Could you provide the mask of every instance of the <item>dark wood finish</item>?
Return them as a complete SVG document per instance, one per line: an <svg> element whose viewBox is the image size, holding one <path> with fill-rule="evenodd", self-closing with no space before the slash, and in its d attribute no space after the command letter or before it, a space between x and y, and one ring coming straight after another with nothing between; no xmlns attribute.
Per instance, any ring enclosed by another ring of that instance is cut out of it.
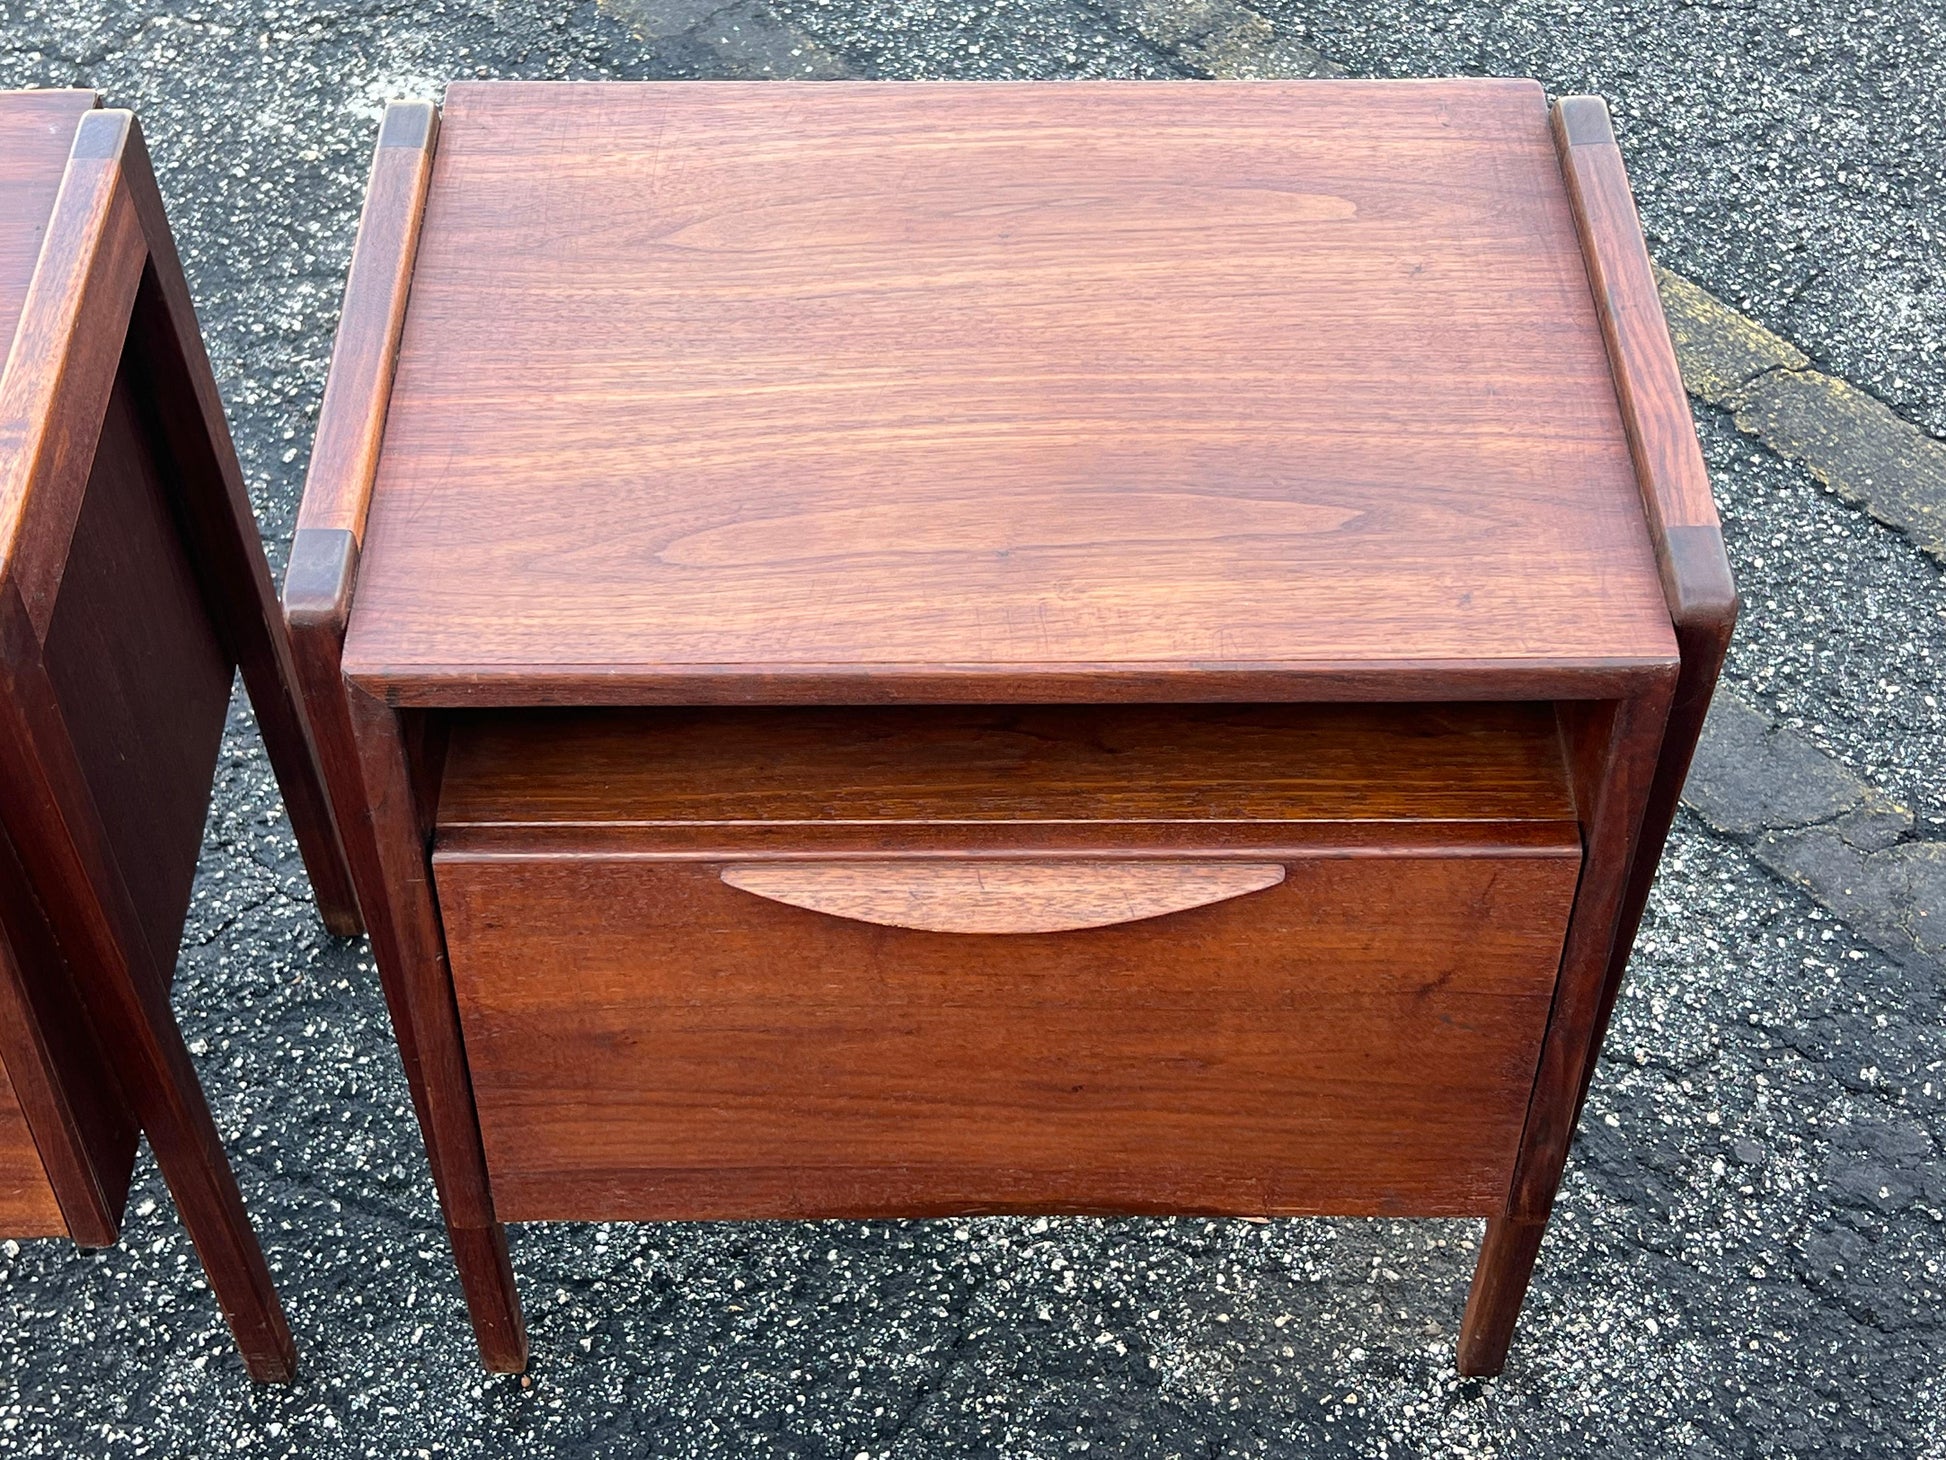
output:
<svg viewBox="0 0 1946 1460"><path fill-rule="evenodd" d="M0 1066L0 1229L20 1237L63 1236L68 1231L24 1115L4 1066Z"/></svg>
<svg viewBox="0 0 1946 1460"><path fill-rule="evenodd" d="M381 127L285 587L284 602L298 672L365 918L482 1359L490 1369L515 1373L526 1366L527 1341L502 1228L495 1217L427 862L431 830L429 806L412 752L428 727L406 725L393 710L352 689L342 677L341 658L364 525L431 164L439 135L438 114L425 103L392 103Z"/></svg>
<svg viewBox="0 0 1946 1460"><path fill-rule="evenodd" d="M484 1366L493 1371L514 1373L524 1370L528 1348L524 1316L518 1300L504 1226L496 1223L483 1227L463 1227L448 1223L448 1235Z"/></svg>
<svg viewBox="0 0 1946 1460"><path fill-rule="evenodd" d="M1619 676L1676 657L1539 88L1527 82L1435 84L476 86L449 87L374 480L344 660L350 678L400 704L1105 698L1424 698L1474 694L1618 693ZM336 491L322 497L318 525L356 530ZM368 423L376 392L341 419Z"/></svg>
<svg viewBox="0 0 1946 1460"><path fill-rule="evenodd" d="M77 1159L75 1135L59 1104L58 1087L51 1088L46 1053L41 1044L33 1009L27 1001L18 959L4 936L0 936L0 1233L29 1237L67 1235L68 1225L20 1095L16 1090L14 1070L27 1089L27 1098L41 1106L40 1128L50 1131L58 1145L49 1155Z"/></svg>
<svg viewBox="0 0 1946 1460"><path fill-rule="evenodd" d="M1590 809L1590 854L1576 920L1587 918L1587 938L1571 933L1562 984L1507 1223L1495 1223L1484 1246L1462 1334L1461 1367L1468 1373L1499 1373L1575 1125L1580 1116L1658 864L1734 625L1738 605L1709 483L1622 160L1603 101L1569 96L1554 108L1554 131L1587 275L1601 326L1679 655L1679 670L1660 710L1651 696L1579 717L1580 783L1603 802L1619 796L1617 814ZM1590 974L1597 938L1605 945L1598 984ZM1594 850L1596 835L1610 846L1625 836L1627 853Z"/></svg>
<svg viewBox="0 0 1946 1460"><path fill-rule="evenodd" d="M519 1356L501 1219L985 1210L1467 1211L1491 1218L1461 1343L1468 1373L1499 1368L1734 608L1716 525L1613 141L1572 101L1555 118L1530 82L1148 86L470 86L385 126L285 599L363 904L396 903L377 949L475 1323L495 1367ZM1199 906L1093 905L1116 875L1182 882L1275 866L1286 879ZM1210 1110L1230 1115L1220 1138L1185 1135ZM1063 1085L1056 1053L1097 1064Z"/></svg>
<svg viewBox="0 0 1946 1460"><path fill-rule="evenodd" d="M233 678L232 664L208 630L201 589L175 528L154 442L138 417L134 386L126 368L116 377L42 650L42 662L54 687L93 801L146 931L152 962L171 976L190 899Z"/></svg>
<svg viewBox="0 0 1946 1460"><path fill-rule="evenodd" d="M388 105L380 129L299 518L299 533L344 532L355 542L362 539L415 258L423 209L439 132L439 113L429 102L395 102Z"/></svg>
<svg viewBox="0 0 1946 1460"><path fill-rule="evenodd" d="M6 93L0 101L0 201L0 342L11 342L46 236L46 230L80 118L98 105L94 92L83 90L54 90Z"/></svg>
<svg viewBox="0 0 1946 1460"><path fill-rule="evenodd" d="M1503 1363L1546 1217L1588 1088L1735 619L1737 604L1713 499L1623 165L1602 101L1572 96L1556 105L1554 131L1592 293L1602 329L1679 654L1679 670L1659 707L1650 696L1579 717L1579 780L1601 809L1591 808L1589 868L1577 912L1577 931L1586 917L1587 936L1571 932L1556 1011L1510 1206L1512 1221L1488 1233L1460 1346L1466 1372L1496 1373ZM1600 980L1591 973L1600 942Z"/></svg>
<svg viewBox="0 0 1946 1460"><path fill-rule="evenodd" d="M191 300L144 146L123 153L123 182L143 223L150 253L128 330L130 361L148 388L140 397L162 458L182 486L171 496L185 544L203 584L211 626L243 679L323 921L337 937L363 931L349 871L320 775L310 727L299 697L286 629Z"/></svg>
<svg viewBox="0 0 1946 1460"><path fill-rule="evenodd" d="M387 885L387 858L380 835L400 837L405 857L424 857L424 823L410 802L395 824L380 820L367 779L339 665L378 437L418 231L418 218L438 133L438 117L427 103L390 103L381 126L335 347L284 585L284 610L300 685L379 971L403 1065L461 1269L481 1269L480 1243L459 1235L491 1224L483 1159L465 1166L466 1140L452 1157L434 1135L434 1096L428 1092L407 985L407 963L423 951L414 941L413 901L425 874L395 890ZM397 721L383 719L377 726L388 755L405 754ZM480 1310L471 1284L466 1299Z"/></svg>
<svg viewBox="0 0 1946 1460"><path fill-rule="evenodd" d="M1139 923L1053 934L957 935L883 928L749 897L722 883L723 860L434 855L496 1208L505 1220L922 1215L988 1211L1492 1214L1501 1208L1520 1132L1576 872L1572 831L1547 848L1495 849L1487 832L1475 858L1308 857L1300 846L1271 846L1289 880L1251 895Z"/></svg>
<svg viewBox="0 0 1946 1460"><path fill-rule="evenodd" d="M1545 1224L1558 1188L1590 1069L1598 1053L1611 957L1645 802L1660 748L1675 673L1669 672L1659 692L1632 700L1565 707L1562 715L1585 841L1582 872L1505 1213L1516 1222ZM1533 1256L1519 1242L1487 1242L1483 1250L1459 1341L1463 1355L1505 1355ZM1489 1325L1506 1323L1504 1333Z"/></svg>
<svg viewBox="0 0 1946 1460"><path fill-rule="evenodd" d="M75 128L73 150L47 225L41 261L30 280L0 382L0 569L27 609L37 639L45 635L86 485L92 472L96 430L107 408L147 250L139 218L120 181L119 158L132 123L125 113L97 111L85 114Z"/></svg>
<svg viewBox="0 0 1946 1460"><path fill-rule="evenodd" d="M358 550L431 160L438 136L437 114L424 103L393 103L383 121L285 585L284 604L296 667L375 957L483 1361L495 1370L519 1371L528 1350L503 1231L494 1216L427 861L431 819L411 755L413 737L394 711L349 688L340 672L343 638L359 561Z"/></svg>
<svg viewBox="0 0 1946 1460"><path fill-rule="evenodd" d="M1624 168L1603 101L1594 97L1568 97L1556 104L1555 129L1564 175L1606 340L1679 651L1680 669L1624 899L1594 1038L1600 1048L1736 620L1739 607L1709 482ZM1584 1103L1593 1061L1589 1061L1580 1098Z"/></svg>
<svg viewBox="0 0 1946 1460"><path fill-rule="evenodd" d="M1676 597L1677 584L1667 547L1668 533L1681 528L1718 528L1719 520L1628 181L1603 100L1578 95L1559 100L1552 120L1564 179L1628 437L1638 487L1670 597ZM1717 587L1730 589L1726 571Z"/></svg>
<svg viewBox="0 0 1946 1460"><path fill-rule="evenodd" d="M1458 1372L1466 1376L1497 1376L1504 1368L1514 1330L1546 1228L1545 1220L1526 1221L1498 1216L1488 1221L1462 1320L1457 1359Z"/></svg>
<svg viewBox="0 0 1946 1460"><path fill-rule="evenodd" d="M11 838L0 829L0 1060L10 1077L69 1236L82 1246L105 1246L115 1242L133 1168L138 1131L116 1081L106 1071L73 978Z"/></svg>
<svg viewBox="0 0 1946 1460"><path fill-rule="evenodd" d="M140 916L101 822L47 672L25 655L31 620L10 584L0 605L0 636L4 636L5 694L0 697L0 756L11 773L0 791L0 820L34 863L37 887L77 984L109 1077L115 1081L151 1144L250 1372L263 1380L287 1380L294 1372L294 1348L268 1272L169 1004L167 973L154 962Z"/></svg>
<svg viewBox="0 0 1946 1460"><path fill-rule="evenodd" d="M294 1344L168 1000L234 671L241 667L327 922L344 931L358 923L302 712L289 687L289 653L263 555L142 140L130 113L93 110L93 97L0 96L0 140L26 130L38 144L0 155L0 193L28 197L22 169L36 170L45 203L36 220L0 219L0 301L16 322L0 379L0 811L7 887L0 891L0 1059L67 1233L84 1244L114 1241L138 1129L147 1135L252 1376L287 1380L294 1370ZM29 229L40 243L24 284L8 273ZM57 113L69 118L61 154L34 129Z"/></svg>
<svg viewBox="0 0 1946 1460"><path fill-rule="evenodd" d="M358 763L370 831L369 864L352 864L373 880L370 897L361 890L390 1013L405 1056L405 1065L483 1360L494 1371L518 1372L526 1366L527 1342L493 1199L428 858L432 829L430 811L413 772L409 732L393 709L347 685L342 696Z"/></svg>
<svg viewBox="0 0 1946 1460"><path fill-rule="evenodd" d="M443 831L516 824L526 837L553 835L553 829L650 824L759 822L768 824L938 820L948 804L956 821L1031 822L1281 819L1295 803L1314 821L1571 820L1576 816L1552 709L1545 705L1505 705L886 708L865 716L845 709L740 709L474 713L458 717L438 812Z"/></svg>
<svg viewBox="0 0 1946 1460"><path fill-rule="evenodd" d="M18 1237L60 1236L68 1234L68 1225L9 1070L19 1069L30 1078L44 1079L44 1052L38 1047L32 1013L21 996L21 973L6 939L0 936L0 1233ZM62 1136L71 1142L71 1134L63 1130Z"/></svg>
<svg viewBox="0 0 1946 1460"><path fill-rule="evenodd" d="M141 420L126 366L115 376L40 654L95 810L147 938L146 958L166 980L171 976L191 893L231 685L231 666L209 633L201 589L177 535L153 440ZM77 1002L60 991L72 978L51 937L21 956L38 1010L37 1037L67 1044L47 1082L53 1118L63 1130L80 1118L69 1106L96 1101L97 1087L110 1082L88 1040L72 1030L86 1019ZM95 1246L114 1241L138 1135L133 1120L99 1110L74 1127L85 1148L85 1178L61 1183L76 1239ZM41 920L37 909L22 903L5 920L9 940L33 938ZM22 865L19 875L31 885L34 871Z"/></svg>
<svg viewBox="0 0 1946 1460"><path fill-rule="evenodd" d="M1424 707L1388 717L1357 707L1038 710L671 711L459 718L447 755L435 875L497 1212L507 1219L913 1214L990 1210L1499 1212L1510 1179L1576 878L1580 845L1553 716L1542 707ZM746 895L748 886L983 877L986 892L1026 889L1044 915L1049 886L1087 887L1127 871L1223 881L1222 899L1069 931L914 931L911 905L870 921ZM722 766L757 742L772 750L750 783L726 784ZM1402 821L1438 829L1430 854L1397 835ZM1024 801L1039 794L1045 837L1026 835ZM1372 838L1347 844L1343 824L1365 822Z"/></svg>
<svg viewBox="0 0 1946 1460"><path fill-rule="evenodd" d="M131 460L141 441L128 401L113 398L136 292L155 261L123 174L123 158L142 146L129 113L93 111L81 116L0 385L0 662L5 694L0 697L0 815L45 915L99 1059L94 1077L118 1090L130 1116L147 1133L251 1373L263 1379L287 1379L295 1366L293 1343L167 999L175 948L154 946L159 892L182 863L167 850L159 876L125 869L159 853L139 839L160 825L173 835L183 817L173 784L144 812L100 808L109 797L132 793L120 761L163 714L159 755L165 764L186 745L193 764L197 735L176 738L200 712L196 657L185 665L191 692L180 706L155 693L152 668L111 656L97 685L79 673L121 591L157 590L164 596L151 623L168 653L181 653L193 598L152 495L158 479ZM136 564L135 546L146 528L161 562ZM187 835L200 839L200 815ZM198 790L207 797L207 764ZM69 718L91 722L78 733Z"/></svg>

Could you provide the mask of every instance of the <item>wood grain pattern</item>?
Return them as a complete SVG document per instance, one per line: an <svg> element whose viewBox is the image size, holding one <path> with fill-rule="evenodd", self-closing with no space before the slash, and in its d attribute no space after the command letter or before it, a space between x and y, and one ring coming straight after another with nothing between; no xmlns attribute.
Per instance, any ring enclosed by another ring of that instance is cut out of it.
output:
<svg viewBox="0 0 1946 1460"><path fill-rule="evenodd" d="M73 148L48 224L43 256L26 291L16 332L0 376L0 580L14 582L37 630L44 635L62 570L64 553L92 466L94 436L116 374L128 319L148 253L139 218L120 181L120 158L133 122L127 111L84 112L75 129Z"/></svg>
<svg viewBox="0 0 1946 1460"><path fill-rule="evenodd" d="M7 1065L71 1234L81 1241L112 1240L136 1125L146 1133L252 1376L286 1381L296 1362L290 1333L167 997L236 652L255 673L275 665L258 633L271 627L269 581L239 476L221 479L229 442L201 346L181 339L196 329L139 134L128 112L86 111L80 118L0 384L0 811L16 882L0 898L9 943ZM321 805L301 728L271 709L262 726L279 774L309 777L313 803ZM27 1085L15 1055L24 1042L39 1055ZM307 856L321 851L315 827L298 827ZM29 955L15 940L38 929L44 945ZM235 554L257 554L256 578Z"/></svg>
<svg viewBox="0 0 1946 1460"><path fill-rule="evenodd" d="M1569 759L1580 804L1585 860L1525 1132L1520 1161L1509 1196L1507 1215L1522 1220L1543 1220L1550 1209L1571 1142L1586 1071L1598 1054L1598 1021L1625 890L1631 870L1643 812L1661 746L1675 676L1671 672L1658 693L1629 701L1573 707L1567 719Z"/></svg>
<svg viewBox="0 0 1946 1460"><path fill-rule="evenodd" d="M287 1380L294 1372L296 1350L168 998L168 976L155 962L137 907L117 862L51 681L32 648L33 624L14 584L0 584L0 730L0 818L34 870L35 888L72 971L106 1063L150 1143L200 1255L247 1367L262 1380Z"/></svg>
<svg viewBox="0 0 1946 1460"><path fill-rule="evenodd" d="M358 561L357 539L349 528L314 526L297 530L285 590L285 608L296 669L380 978L482 1361L491 1371L518 1372L527 1364L527 1339L503 1228L495 1216L427 861L429 830L424 757L415 765L411 744L426 740L427 722L419 718L415 738L399 713L350 686L341 673L342 642Z"/></svg>
<svg viewBox="0 0 1946 1460"><path fill-rule="evenodd" d="M1546 1229L1546 1221L1492 1217L1488 1222L1463 1316L1457 1356L1457 1370L1464 1376L1495 1376L1503 1370L1529 1282Z"/></svg>
<svg viewBox="0 0 1946 1460"><path fill-rule="evenodd" d="M517 827L530 846L554 830L649 825L749 823L806 829L850 822L983 822L1019 835L1031 823L1285 821L1574 821L1575 811L1553 709L1541 704L1407 706L933 707L475 712L456 716L438 810L442 838L496 826Z"/></svg>
<svg viewBox="0 0 1946 1460"><path fill-rule="evenodd" d="M324 924L339 937L363 931L346 862L320 775L312 733L299 696L286 628L182 268L138 124L133 126L122 156L122 181L141 221L150 256L128 325L125 360L146 388L139 394L159 461L175 487L170 496L185 549L203 587L211 630L242 676Z"/></svg>
<svg viewBox="0 0 1946 1460"><path fill-rule="evenodd" d="M1496 1374L1504 1362L1549 1213L1555 1200L1626 952L1617 942L1637 861L1644 814L1657 771L1677 675L1671 670L1654 691L1622 701L1563 705L1561 715L1583 830L1584 861L1505 1211L1488 1228L1462 1324L1458 1350L1467 1374Z"/></svg>
<svg viewBox="0 0 1946 1460"><path fill-rule="evenodd" d="M944 933L1002 935L1069 931L1146 920L1258 892L1284 881L1284 867L1275 863L1100 861L1027 862L984 859L971 861L764 863L730 865L719 874L726 885L790 906L870 924Z"/></svg>
<svg viewBox="0 0 1946 1460"><path fill-rule="evenodd" d="M374 157L298 521L299 530L340 530L362 539L373 476L377 462L439 124L438 111L428 102L391 102L386 108Z"/></svg>
<svg viewBox="0 0 1946 1460"><path fill-rule="evenodd" d="M0 92L0 201L0 352L12 341L29 284L38 261L79 118L98 104L95 93L85 90L52 90L24 92Z"/></svg>
<svg viewBox="0 0 1946 1460"><path fill-rule="evenodd" d="M1564 174L1631 447L1652 532L1658 535L1678 527L1718 528L1719 519L1622 158L1610 124L1606 103L1596 96L1570 96L1555 104L1554 128Z"/></svg>
<svg viewBox="0 0 1946 1460"><path fill-rule="evenodd" d="M362 898L386 899L340 664L365 519L438 128L437 111L424 103L389 104L376 149L289 563L283 597L294 671L354 881ZM408 1026L399 1031L415 1093L419 1091ZM374 932L375 941L392 942L388 933ZM363 907L366 922L382 914Z"/></svg>
<svg viewBox="0 0 1946 1460"><path fill-rule="evenodd" d="M433 820L414 765L428 760L423 742L393 709L346 685L337 694L360 776L350 793L365 797L364 823L348 820L361 904L371 926L372 942L483 1362L494 1372L520 1372L526 1365L529 1346L490 1186L428 856ZM328 627L314 625L304 632L315 673L321 673L331 649Z"/></svg>
<svg viewBox="0 0 1946 1460"><path fill-rule="evenodd" d="M1637 843L1592 1037L1596 1051L1603 1040L1740 608L1706 472L1623 164L1603 101L1594 97L1568 97L1556 104L1555 131L1626 423L1679 651L1680 669ZM1582 1103L1595 1065L1591 1058L1583 1075Z"/></svg>
<svg viewBox="0 0 1946 1460"><path fill-rule="evenodd" d="M491 1371L518 1372L527 1362L527 1341L504 1233L494 1213L446 965L444 944L426 860L430 820L412 759L411 740L397 712L348 687L339 672L343 605L348 602L356 541L342 529L314 529L298 533L297 545L327 543L334 551L308 559L328 571L296 577L302 563L295 549L286 600L293 653L401 1057L482 1361Z"/></svg>
<svg viewBox="0 0 1946 1460"><path fill-rule="evenodd" d="M5 1067L0 1064L0 1237L23 1238L66 1235L67 1227Z"/></svg>
<svg viewBox="0 0 1946 1460"><path fill-rule="evenodd" d="M425 102L388 104L375 154L284 587L284 614L290 635L295 674L359 899L382 968L395 968L406 944L394 935L391 908L341 670L342 645L358 564L358 556L438 129L438 112ZM423 1125L427 1109L410 1020L394 995L402 975L388 974L388 999Z"/></svg>
<svg viewBox="0 0 1946 1460"><path fill-rule="evenodd" d="M1738 603L1714 505L1622 162L1603 103L1594 98L1566 98L1556 107L1556 133L1634 456L1681 660L1620 899L1604 977L1592 1008L1574 1101L1552 1101L1561 1112L1546 1135L1563 1143L1579 1120L1659 861L1737 616ZM1512 1220L1491 1224L1462 1336L1460 1362L1465 1373L1497 1373L1504 1362L1523 1291L1540 1244L1541 1226ZM1543 1141L1515 1183L1515 1211L1542 1212L1560 1171Z"/></svg>
<svg viewBox="0 0 1946 1460"><path fill-rule="evenodd" d="M11 837L0 828L0 1052L69 1236L81 1246L107 1246L117 1240L139 1134L119 1085L108 1068L74 980Z"/></svg>
<svg viewBox="0 0 1946 1460"><path fill-rule="evenodd" d="M203 594L178 535L168 487L158 474L156 443L143 422L129 374L120 373L110 398L41 653L114 855L143 923L154 965L172 975L192 889L232 686L232 665L210 631Z"/></svg>
<svg viewBox="0 0 1946 1460"><path fill-rule="evenodd" d="M365 531L343 665L367 689L400 704L934 699L1432 697L1607 692L1676 656L1541 92L1529 83L1463 81L1401 85L455 85L448 92ZM306 522L347 527L326 489Z"/></svg>
<svg viewBox="0 0 1946 1460"><path fill-rule="evenodd" d="M1622 964L1735 604L1688 429L1613 140L1572 102L1553 119L1531 83L1234 86L454 86L428 182L402 168L366 230L392 240L361 305L286 597L357 779L381 786L365 874L405 908L412 935L382 957L475 1324L491 1362L520 1323L498 1220L1005 1210L1448 1211L1490 1215L1460 1360L1480 1373L1503 1361ZM997 937L864 922L746 894L729 878L802 894L808 878L953 877L1102 862L1282 867L1282 884L1148 920ZM1102 702L1204 701L1178 713Z"/></svg>
<svg viewBox="0 0 1946 1460"><path fill-rule="evenodd" d="M993 939L875 927L747 897L722 883L723 861L435 856L437 877L497 1210L508 1220L937 1214L979 1210L1493 1212L1504 1198L1574 881L1576 853L1570 839L1535 854L1416 860L1292 859L1281 886L1149 923Z"/></svg>
<svg viewBox="0 0 1946 1460"><path fill-rule="evenodd" d="M1392 709L1341 706L525 712L453 716L432 862L497 1212L504 1218L811 1215L998 1209L1488 1211L1504 1198L1575 882L1580 842L1551 709L1497 704ZM876 925L746 895L734 884L803 889L808 879L987 873L1055 881L1112 861L1172 877L1184 866L1261 889L1152 920L998 937Z"/></svg>

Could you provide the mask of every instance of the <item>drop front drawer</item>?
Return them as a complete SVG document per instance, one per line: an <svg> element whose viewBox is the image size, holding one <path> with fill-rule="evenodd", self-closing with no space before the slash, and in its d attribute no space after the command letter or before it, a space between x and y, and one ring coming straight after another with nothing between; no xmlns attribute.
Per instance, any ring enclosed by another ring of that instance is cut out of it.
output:
<svg viewBox="0 0 1946 1460"><path fill-rule="evenodd" d="M1490 1214L1503 1209L1580 864L1552 712L1518 705L1481 707L532 714L461 718L452 730L434 872L497 1213L514 1220L867 1215L1039 1210Z"/></svg>

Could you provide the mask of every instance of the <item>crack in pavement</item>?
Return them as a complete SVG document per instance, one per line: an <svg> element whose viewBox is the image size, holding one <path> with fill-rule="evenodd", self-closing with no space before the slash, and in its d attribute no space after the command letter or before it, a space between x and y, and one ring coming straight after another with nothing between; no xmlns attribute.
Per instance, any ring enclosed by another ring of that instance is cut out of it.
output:
<svg viewBox="0 0 1946 1460"><path fill-rule="evenodd" d="M1233 0L1095 0L1087 7L1106 21L1173 55L1192 70L1212 79L1294 79L1347 75L1345 69L1323 58L1314 48L1279 35L1273 23L1258 12Z"/></svg>
<svg viewBox="0 0 1946 1460"><path fill-rule="evenodd" d="M730 76L741 77L753 72L770 77L804 80L830 80L851 77L852 68L798 27L770 12L754 0L600 0L599 7L645 42L682 41L706 53Z"/></svg>
<svg viewBox="0 0 1946 1460"><path fill-rule="evenodd" d="M1937 966L1946 955L1946 841L1912 839L1913 813L1852 773L1834 758L1730 692L1717 691L1684 793L1684 803L1713 829L1744 844L1768 870L1805 891L1875 945L1897 959Z"/></svg>
<svg viewBox="0 0 1946 1460"><path fill-rule="evenodd" d="M1862 506L1877 520L1906 533L1936 560L1946 561L1946 446L1868 393L1816 369L1807 355L1689 281L1658 266L1657 279L1685 384L1692 395L1730 412L1738 428L1781 457L1801 464L1843 499Z"/></svg>

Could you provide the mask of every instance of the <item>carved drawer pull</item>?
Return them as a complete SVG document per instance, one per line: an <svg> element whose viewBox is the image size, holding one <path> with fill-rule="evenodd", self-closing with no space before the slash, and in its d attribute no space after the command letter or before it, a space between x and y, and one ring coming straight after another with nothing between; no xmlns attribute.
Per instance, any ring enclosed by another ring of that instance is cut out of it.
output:
<svg viewBox="0 0 1946 1460"><path fill-rule="evenodd" d="M1156 917L1230 899L1274 886L1285 880L1285 867L1276 863L1097 861L890 861L733 864L722 871L723 882L763 898L834 916L889 926L953 933L1041 933L1106 926Z"/></svg>

